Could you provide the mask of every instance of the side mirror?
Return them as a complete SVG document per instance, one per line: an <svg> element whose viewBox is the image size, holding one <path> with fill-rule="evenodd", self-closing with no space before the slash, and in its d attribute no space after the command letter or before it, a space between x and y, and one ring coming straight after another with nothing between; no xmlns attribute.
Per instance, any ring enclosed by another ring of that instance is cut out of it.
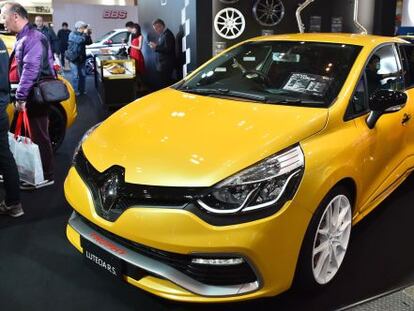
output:
<svg viewBox="0 0 414 311"><path fill-rule="evenodd" d="M112 43L112 40L108 40L104 41L104 44L107 45L112 45L113 41Z"/></svg>
<svg viewBox="0 0 414 311"><path fill-rule="evenodd" d="M392 113L401 110L405 106L407 99L407 95L403 92L399 91L387 90L378 90L371 95L369 99L369 108L371 111L366 121L367 124L370 129L374 128L375 124L382 115L388 113Z"/></svg>
<svg viewBox="0 0 414 311"><path fill-rule="evenodd" d="M369 106L370 110L375 111L383 112L384 114L387 110L391 108L395 108L399 107L401 109L405 104L407 100L407 96L404 92L389 90L378 90L371 95L369 99ZM397 110L391 109L390 113Z"/></svg>

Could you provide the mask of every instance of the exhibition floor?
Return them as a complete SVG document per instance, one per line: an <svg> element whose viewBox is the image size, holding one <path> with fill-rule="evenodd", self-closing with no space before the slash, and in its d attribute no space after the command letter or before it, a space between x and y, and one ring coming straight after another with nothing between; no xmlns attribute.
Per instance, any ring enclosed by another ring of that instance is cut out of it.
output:
<svg viewBox="0 0 414 311"><path fill-rule="evenodd" d="M200 305L176 303L159 298L124 283L114 280L105 274L94 270L84 264L82 257L67 241L65 235L65 225L71 212L69 205L65 201L63 191L63 182L71 162L74 148L85 131L91 126L105 118L107 114L98 101L93 85L93 79L88 78L88 94L80 97L78 101L78 120L68 132L62 146L56 155L56 181L54 186L32 192L23 192L23 200L25 215L17 220L4 216L0 217L0 306L1 311L18 310L163 310L249 310L253 308L260 310L334 310L402 286L414 283L414 249L412 241L414 234L414 204L413 175L405 182L374 212L354 228L351 245L342 269L334 283L322 291L307 294L293 290L277 297L228 305Z"/></svg>

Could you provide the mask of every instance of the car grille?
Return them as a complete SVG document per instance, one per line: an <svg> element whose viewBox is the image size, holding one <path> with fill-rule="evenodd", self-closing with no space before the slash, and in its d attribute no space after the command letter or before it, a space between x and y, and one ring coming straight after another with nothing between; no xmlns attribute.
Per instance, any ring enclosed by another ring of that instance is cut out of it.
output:
<svg viewBox="0 0 414 311"><path fill-rule="evenodd" d="M208 188L192 188L170 187L163 187L132 184L124 182L125 176L125 169L119 166L114 166L103 172L97 171L86 158L82 150L80 150L77 155L75 161L75 167L77 171L90 190L94 200L94 204L97 214L108 221L114 221L128 208L139 205L141 208L150 207L161 206L165 208L182 208L186 205L200 196ZM120 187L113 204L110 208L105 208L101 190L108 178L116 173L120 178Z"/></svg>
<svg viewBox="0 0 414 311"><path fill-rule="evenodd" d="M216 266L193 264L192 259L198 257L193 255L186 255L169 252L145 246L141 244L125 239L105 230L91 222L82 216L78 214L85 223L103 236L135 252L153 259L172 267L193 279L198 281L204 284L221 286L245 284L257 281L257 278L251 266L245 261L240 265ZM138 273L141 276L145 275L145 272L141 271L137 267L127 264L127 273L132 277ZM219 256L203 255L202 258L233 258L228 256Z"/></svg>

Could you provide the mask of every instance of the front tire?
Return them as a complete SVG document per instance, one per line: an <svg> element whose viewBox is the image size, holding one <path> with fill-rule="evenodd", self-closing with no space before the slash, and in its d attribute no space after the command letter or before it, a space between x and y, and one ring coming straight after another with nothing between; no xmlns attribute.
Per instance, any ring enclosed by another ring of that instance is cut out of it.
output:
<svg viewBox="0 0 414 311"><path fill-rule="evenodd" d="M64 139L66 131L66 115L58 105L51 105L49 113L49 136L52 144L53 152L56 152L61 145Z"/></svg>
<svg viewBox="0 0 414 311"><path fill-rule="evenodd" d="M322 201L312 218L304 239L298 264L296 283L300 288L313 289L324 286L331 282L337 274L342 264L348 249L352 225L352 207L353 201L352 196L348 190L343 186L337 186L330 191Z"/></svg>

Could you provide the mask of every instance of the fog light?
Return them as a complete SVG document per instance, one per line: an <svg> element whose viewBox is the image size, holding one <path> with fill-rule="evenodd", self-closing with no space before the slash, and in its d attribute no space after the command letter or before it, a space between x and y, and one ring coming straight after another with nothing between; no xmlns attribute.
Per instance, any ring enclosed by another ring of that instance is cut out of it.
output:
<svg viewBox="0 0 414 311"><path fill-rule="evenodd" d="M245 263L243 258L229 258L221 259L215 258L217 259L197 258L193 258L192 260L192 264L208 265L223 266L237 265Z"/></svg>

